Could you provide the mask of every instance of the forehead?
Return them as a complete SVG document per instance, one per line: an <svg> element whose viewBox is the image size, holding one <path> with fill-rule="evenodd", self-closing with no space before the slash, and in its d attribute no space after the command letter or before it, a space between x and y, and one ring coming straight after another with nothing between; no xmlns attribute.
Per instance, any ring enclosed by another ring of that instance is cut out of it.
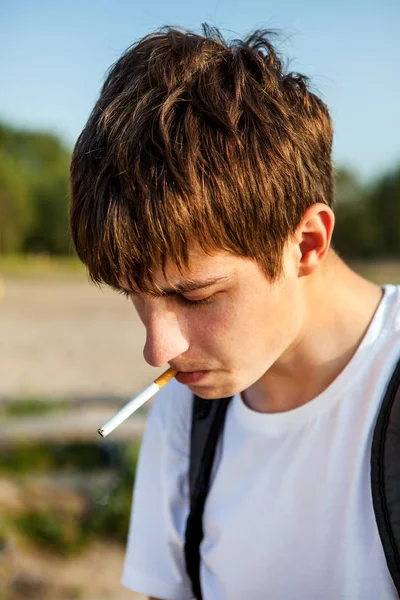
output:
<svg viewBox="0 0 400 600"><path fill-rule="evenodd" d="M160 268L155 271L157 280L162 280L166 279L169 281L186 279L187 280L196 279L203 276L219 275L225 272L237 269L238 265L241 261L241 257L222 250L211 250L207 252L197 245L188 251L188 265L180 269L172 259L167 259L165 265L164 269Z"/></svg>
<svg viewBox="0 0 400 600"><path fill-rule="evenodd" d="M203 251L198 245L190 249L188 253L188 265L180 268L170 259L166 260L164 268L160 266L152 270L152 286L155 292L166 290L170 291L174 288L178 291L185 291L183 288L192 284L193 288L234 279L240 277L242 273L248 274L250 263L257 272L259 270L256 262L252 259L247 258L222 250ZM126 281L121 281L122 286L126 289L134 289L135 285Z"/></svg>

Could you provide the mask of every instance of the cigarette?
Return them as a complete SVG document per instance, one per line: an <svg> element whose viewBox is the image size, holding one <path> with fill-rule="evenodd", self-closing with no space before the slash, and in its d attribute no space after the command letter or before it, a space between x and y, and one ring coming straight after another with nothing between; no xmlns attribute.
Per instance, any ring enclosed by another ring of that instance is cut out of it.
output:
<svg viewBox="0 0 400 600"><path fill-rule="evenodd" d="M128 402L110 419L100 428L98 429L98 433L104 438L110 433L160 390L160 389L178 373L174 368L169 368L152 383L134 398Z"/></svg>

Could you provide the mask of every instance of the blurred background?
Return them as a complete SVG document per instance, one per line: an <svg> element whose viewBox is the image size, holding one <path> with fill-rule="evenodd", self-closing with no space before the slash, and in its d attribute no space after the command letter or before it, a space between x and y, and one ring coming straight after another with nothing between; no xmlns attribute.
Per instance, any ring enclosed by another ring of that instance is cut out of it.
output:
<svg viewBox="0 0 400 600"><path fill-rule="evenodd" d="M361 273L379 283L400 283L400 80L397 76L400 54L400 6L397 0L320 2L316 0L269 2L265 0L205 0L195 5L179 0L140 3L117 0L71 0L67 2L0 0L0 295L0 600L39 599L120 600L137 597L119 585L138 447L147 411L138 412L105 441L98 436L97 429L123 403L159 374L145 365L141 352L145 334L129 303L112 291L89 284L84 269L75 258L68 233L68 169L72 149L98 95L107 70L128 45L162 25L178 25L198 30L203 22L218 26L227 37L238 37L257 27L280 29L280 52L290 58L289 68L309 75L314 87L331 109L336 131L334 149L337 184L336 212L337 222L333 245Z"/></svg>

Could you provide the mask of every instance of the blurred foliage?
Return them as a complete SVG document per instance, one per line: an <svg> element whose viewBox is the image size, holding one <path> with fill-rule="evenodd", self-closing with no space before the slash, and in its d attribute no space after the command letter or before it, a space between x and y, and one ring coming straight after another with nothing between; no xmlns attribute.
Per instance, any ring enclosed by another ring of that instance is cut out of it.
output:
<svg viewBox="0 0 400 600"><path fill-rule="evenodd" d="M0 123L0 213L1 217L0 248L1 253L22 252L60 254L71 253L72 247L68 231L68 180L70 153L54 134L19 130Z"/></svg>
<svg viewBox="0 0 400 600"><path fill-rule="evenodd" d="M84 518L83 532L87 539L102 536L122 543L126 542L132 498L132 491L139 453L139 444L126 444L124 445L119 445L117 453L113 452L115 464L114 469L117 469L119 475L115 482L110 488L106 497L102 492L93 499Z"/></svg>
<svg viewBox="0 0 400 600"><path fill-rule="evenodd" d="M4 460L2 456L2 473L14 478L23 475L33 476L41 472L73 475L88 472L92 474L108 470L112 475L112 479L96 485L96 478L91 478L91 483L79 492L84 499L84 511L78 511L56 502L49 506L32 508L28 503L24 510L7 516L8 530L13 530L32 544L60 556L67 556L82 550L95 539L108 539L125 544L128 531L133 485L139 450L139 443L131 443L95 444L91 443L69 444L42 444L38 445L26 444L10 448L5 454L10 455Z"/></svg>
<svg viewBox="0 0 400 600"><path fill-rule="evenodd" d="M68 403L56 400L37 398L28 398L15 401L4 402L0 408L0 415L6 417L17 417L38 416L66 410L68 407Z"/></svg>
<svg viewBox="0 0 400 600"><path fill-rule="evenodd" d="M376 230L376 251L375 255L379 257L400 257L400 164L397 168L383 175L374 185L369 195L366 206L366 210L375 224Z"/></svg>
<svg viewBox="0 0 400 600"><path fill-rule="evenodd" d="M1 254L30 253L56 255L73 254L72 245L68 231L68 181L70 152L54 134L19 130L0 123L0 248ZM338 168L336 172L336 224L333 240L334 248L346 259L394 259L400 257L400 165L368 184L362 184L353 172L345 168Z"/></svg>
<svg viewBox="0 0 400 600"><path fill-rule="evenodd" d="M336 223L333 238L333 244L337 251L346 259L400 259L400 165L395 169L390 171L368 185L362 185L354 173L345 168L338 169L336 173L336 188L335 205Z"/></svg>
<svg viewBox="0 0 400 600"><path fill-rule="evenodd" d="M7 474L32 474L60 470L67 471L76 470L93 472L94 470L115 467L125 469L126 465L125 459L116 459L120 453L118 444L98 442L100 443L86 442L60 443L33 443L25 442L17 443L0 454L0 473Z"/></svg>
<svg viewBox="0 0 400 600"><path fill-rule="evenodd" d="M86 546L86 536L83 534L79 518L66 510L57 510L56 508L52 510L32 510L24 512L14 517L13 521L14 525L23 535L27 539L34 544L39 546L48 551L52 551L61 556L66 556L81 550Z"/></svg>
<svg viewBox="0 0 400 600"><path fill-rule="evenodd" d="M85 267L76 255L65 255L61 256L13 253L0 256L0 269L2 274L14 277L33 278L37 277L54 279L59 278L63 279L71 277L75 279L85 279L86 271Z"/></svg>
<svg viewBox="0 0 400 600"><path fill-rule="evenodd" d="M375 225L369 213L366 209L367 197L366 191L352 172L343 168L336 171L335 215L336 219L333 237L333 245L338 252L346 258L362 258L369 259L375 256L376 241L376 234Z"/></svg>

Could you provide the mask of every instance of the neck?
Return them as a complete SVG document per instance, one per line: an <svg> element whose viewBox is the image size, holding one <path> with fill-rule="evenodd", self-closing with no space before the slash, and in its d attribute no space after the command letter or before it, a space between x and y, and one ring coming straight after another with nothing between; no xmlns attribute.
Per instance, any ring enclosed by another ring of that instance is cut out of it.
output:
<svg viewBox="0 0 400 600"><path fill-rule="evenodd" d="M304 315L299 333L294 341L261 379L251 386L243 395L245 403L254 410L261 412L281 412L293 409L302 405L319 395L330 385L349 362L355 353L369 326L382 297L381 288L359 276L341 261L332 250L324 267L318 275L309 278L304 284L304 293L306 298Z"/></svg>

